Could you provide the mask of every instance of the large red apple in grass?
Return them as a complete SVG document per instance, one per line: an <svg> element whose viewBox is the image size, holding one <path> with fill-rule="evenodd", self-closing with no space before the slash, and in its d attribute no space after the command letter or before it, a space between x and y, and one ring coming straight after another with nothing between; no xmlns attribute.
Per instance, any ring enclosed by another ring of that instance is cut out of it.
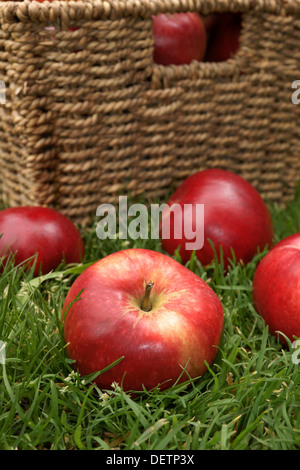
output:
<svg viewBox="0 0 300 470"><path fill-rule="evenodd" d="M225 13L215 13L213 17L209 17L209 40L208 42L205 60L211 62L218 62L225 61L232 57L238 50L240 45L241 23L241 13L223 12Z"/></svg>
<svg viewBox="0 0 300 470"><path fill-rule="evenodd" d="M300 338L300 232L288 237L277 243L258 265L253 280L253 299L256 310L264 319L269 328L270 333L278 337L281 342L286 344L286 339L280 332L287 336L292 342L295 336Z"/></svg>
<svg viewBox="0 0 300 470"><path fill-rule="evenodd" d="M82 238L77 228L70 219L56 210L44 207L22 206L18 207L8 208L0 211L0 244L0 257L6 256L3 262L5 265L5 260L9 254L13 254L15 264L23 263L30 258L33 259L27 263L31 266L35 262L34 274L37 275L40 273L45 274L56 268L64 259L66 263L80 263L84 255L84 247Z"/></svg>
<svg viewBox="0 0 300 470"><path fill-rule="evenodd" d="M215 357L223 325L223 308L216 294L203 280L169 256L148 249L129 249L109 255L86 269L77 279L69 290L63 307L64 333L68 356L76 361L74 367L83 375L102 370L120 358L125 358L112 368L97 377L95 381L100 388L109 389L114 381L122 385L124 390L136 390L151 389L159 385L164 389L170 387L182 374L181 381L200 376L206 371L205 361L211 365Z"/></svg>
<svg viewBox="0 0 300 470"><path fill-rule="evenodd" d="M200 15L196 12L189 12L187 13L176 13L172 15L166 14L160 14L153 17L153 25L154 47L153 59L157 64L166 65L177 65L190 64L193 60L202 61L204 57L206 49L206 33L203 21Z"/></svg>
<svg viewBox="0 0 300 470"><path fill-rule="evenodd" d="M162 228L161 233L163 249L172 255L178 247L183 263L189 260L194 249L198 258L203 265L209 265L214 258L214 249L220 261L220 250L223 250L224 267L227 268L234 256L238 262L248 263L259 250L263 250L267 246L271 246L273 238L273 226L271 216L265 203L256 189L246 180L240 176L229 171L218 169L209 169L196 173L185 180L170 198L162 215ZM195 208L200 204L204 205L204 222L198 219ZM202 230L203 234L203 244L196 247ZM167 237L163 231L163 227L170 227L170 232ZM180 210L173 210L177 206Z"/></svg>

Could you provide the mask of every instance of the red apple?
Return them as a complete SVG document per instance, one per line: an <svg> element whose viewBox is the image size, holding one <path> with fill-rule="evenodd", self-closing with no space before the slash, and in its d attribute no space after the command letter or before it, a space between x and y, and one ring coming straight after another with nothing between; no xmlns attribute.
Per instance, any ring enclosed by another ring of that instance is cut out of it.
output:
<svg viewBox="0 0 300 470"><path fill-rule="evenodd" d="M160 14L153 17L154 54L153 55L154 62L163 65L179 65L188 64L194 60L199 61L203 60L206 49L206 33L203 21L200 15L195 12L190 12L186 13L176 13L172 15L164 14Z"/></svg>
<svg viewBox="0 0 300 470"><path fill-rule="evenodd" d="M269 328L270 333L278 337L283 344L287 343L286 339L279 332L284 333L292 342L295 336L300 338L300 232L288 237L277 243L258 265L253 280L253 299L256 310L264 319Z"/></svg>
<svg viewBox="0 0 300 470"><path fill-rule="evenodd" d="M231 57L239 50L239 42L241 30L241 13L236 13L226 12L224 13L215 14L214 18L215 22L210 28L210 32L206 55L205 60L211 62L219 62L228 60Z"/></svg>
<svg viewBox="0 0 300 470"><path fill-rule="evenodd" d="M183 367L192 378L202 375L206 369L205 361L211 365L215 357L223 326L223 308L216 294L203 280L169 256L148 249L128 249L110 255L88 267L77 279L69 290L63 307L64 333L68 356L75 361L75 368L83 375L102 370L120 358L125 358L108 371L98 376L95 380L100 388L109 389L114 381L123 385L124 390L142 390L143 386L148 390L161 384L161 389L169 388L183 374L180 381L188 379Z"/></svg>
<svg viewBox="0 0 300 470"><path fill-rule="evenodd" d="M0 234L3 234L0 240L0 257L11 253L15 255L15 264L21 263L37 254L36 264L34 271L35 275L47 273L54 269L65 259L66 263L76 263L81 261L84 254L84 248L82 239L78 230L71 220L59 212L53 209L42 207L21 206L21 207L8 208L0 211ZM35 260L33 258L29 264L32 265Z"/></svg>
<svg viewBox="0 0 300 470"><path fill-rule="evenodd" d="M170 198L162 214L162 225L170 226L170 236L166 237L161 230L162 248L172 255L178 247L183 263L188 261L192 252L192 248L187 249L188 244L195 240L200 232L204 231L204 244L197 249L195 247L197 257L203 265L208 265L214 258L214 251L211 245L212 242L218 258L222 247L225 268L227 268L233 251L237 260L247 264L259 250L263 250L267 246L271 246L273 238L273 226L271 216L265 203L256 189L247 180L236 174L222 169L210 169L198 172L185 180ZM204 226L196 220L195 209L198 204L204 204ZM174 204L178 204L182 212L170 211L170 207ZM179 237L174 233L176 228L178 234L178 226L182 233ZM191 233L195 234L192 239Z"/></svg>

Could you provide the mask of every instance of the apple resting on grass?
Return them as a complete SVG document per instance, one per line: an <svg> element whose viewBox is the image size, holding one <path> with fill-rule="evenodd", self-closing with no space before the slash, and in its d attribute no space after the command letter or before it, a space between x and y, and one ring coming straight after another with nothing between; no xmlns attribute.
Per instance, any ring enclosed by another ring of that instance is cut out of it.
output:
<svg viewBox="0 0 300 470"><path fill-rule="evenodd" d="M37 254L36 264L34 271L34 275L45 274L56 268L65 259L66 263L77 263L81 262L84 255L84 248L83 241L78 230L71 220L56 210L48 208L35 206L22 206L18 207L8 208L0 211L0 245L0 257L6 255L13 254L15 264L22 263ZM36 259L32 259L28 264L32 266Z"/></svg>
<svg viewBox="0 0 300 470"><path fill-rule="evenodd" d="M157 64L166 65L181 65L191 63L193 60L202 61L204 57L206 49L206 33L203 21L200 15L195 12L189 12L187 13L176 13L172 15L165 14L161 14L153 17L153 25L154 47L153 59Z"/></svg>
<svg viewBox="0 0 300 470"><path fill-rule="evenodd" d="M270 333L276 336L285 345L287 340L279 332L283 333L292 341L294 340L293 336L300 338L300 232L288 237L277 243L258 265L253 280L253 299L256 310L264 319L269 328Z"/></svg>
<svg viewBox="0 0 300 470"><path fill-rule="evenodd" d="M210 365L215 357L223 326L223 309L220 301L212 289L195 274L167 255L147 249L128 249L111 254L89 267L81 274L70 288L63 307L64 333L69 358L75 360L74 368L78 370L80 374L85 375L101 370L123 357L121 361L109 370L98 376L95 381L100 388L110 389L113 382L117 382L126 390L139 391L156 387L160 384L162 390L172 386L182 374L181 381L200 376L206 371L205 360Z"/></svg>
<svg viewBox="0 0 300 470"><path fill-rule="evenodd" d="M223 252L224 266L225 270L230 263L229 259L233 259L232 250L238 262L249 263L258 251L272 245L273 235L273 226L271 216L265 203L255 188L246 180L240 176L229 171L218 169L208 169L197 173L189 177L182 183L169 200L162 214L162 223L170 225L170 238L162 238L162 246L165 251L172 255L178 247L184 265L190 258L193 251L186 249L188 243L192 242L186 236L186 226L193 227L192 233L204 229L204 246L196 250L196 254L202 265L206 266L214 260L214 249L220 262L220 248ZM197 204L204 204L204 227L196 226L195 211L189 208L195 208ZM182 238L175 238L174 227L178 228L182 224ZM169 210L173 204L179 204L181 212Z"/></svg>

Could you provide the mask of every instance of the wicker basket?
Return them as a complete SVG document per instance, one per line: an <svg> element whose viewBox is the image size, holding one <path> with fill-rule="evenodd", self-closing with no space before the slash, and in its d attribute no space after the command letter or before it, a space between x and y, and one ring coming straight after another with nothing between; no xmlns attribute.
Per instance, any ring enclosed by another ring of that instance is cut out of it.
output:
<svg viewBox="0 0 300 470"><path fill-rule="evenodd" d="M2 197L12 205L42 205L55 207L79 224L88 222L100 203L116 201L119 195L144 195L148 198L164 197L168 190L196 171L210 167L224 168L240 174L252 182L265 198L282 202L293 196L300 173L300 134L298 126L300 107L292 103L292 82L300 77L300 0L96 0L66 1L51 2L0 2L0 78L6 85L6 105L0 105L0 150ZM153 63L152 15L162 12L173 12L198 11L205 14L215 11L241 11L243 16L240 49L234 58L222 63L193 63L187 66L160 66Z"/></svg>

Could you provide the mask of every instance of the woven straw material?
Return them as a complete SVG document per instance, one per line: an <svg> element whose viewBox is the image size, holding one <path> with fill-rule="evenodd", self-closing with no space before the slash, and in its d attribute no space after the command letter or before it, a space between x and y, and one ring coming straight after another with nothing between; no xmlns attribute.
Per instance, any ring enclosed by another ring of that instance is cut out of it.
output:
<svg viewBox="0 0 300 470"><path fill-rule="evenodd" d="M6 85L6 105L0 105L0 180L3 198L11 205L42 205L55 207L79 224L89 223L99 204L117 201L119 195L144 195L150 200L164 195L191 174L206 168L217 167L233 171L248 179L266 199L283 202L292 197L300 174L300 133L298 128L300 107L292 103L292 82L300 78L300 2L280 0L179 0L67 1L55 2L0 2L0 78ZM162 12L173 12L198 11L205 14L214 11L239 11L243 14L240 48L235 57L223 63L193 63L188 66L160 66L153 63L152 15Z"/></svg>

